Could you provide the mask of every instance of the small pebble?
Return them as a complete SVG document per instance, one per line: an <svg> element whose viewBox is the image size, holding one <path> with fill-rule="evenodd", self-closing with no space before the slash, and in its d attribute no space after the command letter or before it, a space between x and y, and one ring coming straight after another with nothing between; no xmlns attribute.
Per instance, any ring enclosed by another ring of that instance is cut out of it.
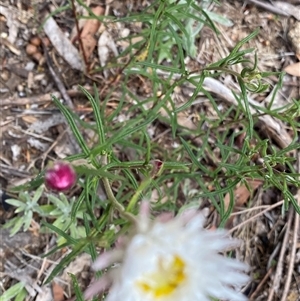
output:
<svg viewBox="0 0 300 301"><path fill-rule="evenodd" d="M30 40L30 44L34 45L38 47L41 45L41 39L39 37L35 36L36 37L32 37Z"/></svg>
<svg viewBox="0 0 300 301"><path fill-rule="evenodd" d="M26 70L28 71L32 71L35 67L35 63L31 61L27 63L25 67Z"/></svg>
<svg viewBox="0 0 300 301"><path fill-rule="evenodd" d="M22 98L26 97L26 93L23 91L19 92L18 91L18 95L21 99Z"/></svg>
<svg viewBox="0 0 300 301"><path fill-rule="evenodd" d="M33 55L36 53L37 53L38 50L36 46L32 44L28 44L26 47L26 52L27 54L32 56Z"/></svg>
<svg viewBox="0 0 300 301"><path fill-rule="evenodd" d="M23 92L24 90L24 86L20 84L18 84L17 88L18 92Z"/></svg>

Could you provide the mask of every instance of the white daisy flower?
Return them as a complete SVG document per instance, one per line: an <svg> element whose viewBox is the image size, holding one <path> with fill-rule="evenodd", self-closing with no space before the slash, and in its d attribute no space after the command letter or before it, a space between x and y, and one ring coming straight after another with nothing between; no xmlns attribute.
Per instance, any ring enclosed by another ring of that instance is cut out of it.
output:
<svg viewBox="0 0 300 301"><path fill-rule="evenodd" d="M105 301L210 301L212 297L223 300L242 301L248 299L238 289L250 279L243 271L248 269L247 265L236 260L223 256L219 252L236 247L239 242L226 237L226 231L222 230L209 231L203 228L204 216L195 210L190 210L174 218L167 214L162 215L154 220L150 220L147 206L144 202L135 232L121 248L103 254L94 262L94 269L103 269L118 261L118 266L111 269L108 274L93 284L85 293L85 297L89 298L110 286L109 292Z"/></svg>

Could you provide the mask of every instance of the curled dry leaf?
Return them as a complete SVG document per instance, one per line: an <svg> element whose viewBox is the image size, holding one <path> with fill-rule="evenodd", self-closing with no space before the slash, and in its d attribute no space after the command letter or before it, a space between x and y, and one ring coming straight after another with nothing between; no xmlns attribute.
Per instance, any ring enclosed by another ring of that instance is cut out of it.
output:
<svg viewBox="0 0 300 301"><path fill-rule="evenodd" d="M83 61L77 49L73 46L71 42L60 29L55 21L52 17L49 17L45 23L43 28L46 34L50 40L53 45L61 56L69 63L71 67L77 70L84 71L84 66Z"/></svg>
<svg viewBox="0 0 300 301"><path fill-rule="evenodd" d="M293 64L287 66L287 67L283 70L287 73L293 76L295 76L300 77L300 62L298 62Z"/></svg>
<svg viewBox="0 0 300 301"><path fill-rule="evenodd" d="M236 188L234 192L234 199L235 203L234 204L234 208L244 206L247 201L251 195L251 193L264 183L262 182L264 181L257 179L249 179L247 182L248 186L250 187L251 191L249 191L248 187L244 184L241 185ZM224 205L225 211L227 211L229 206L230 200L230 195L228 192L225 196L224 201ZM230 216L226 224L226 229L231 228L234 217L235 216ZM235 209L232 210L235 211Z"/></svg>
<svg viewBox="0 0 300 301"><path fill-rule="evenodd" d="M64 299L64 289L57 283L53 281L52 286L53 301L63 301Z"/></svg>
<svg viewBox="0 0 300 301"><path fill-rule="evenodd" d="M263 182L260 180L256 179L250 180L250 178L247 182L248 186L250 187L252 191L249 191L247 187L243 184L236 188L234 192L235 202L235 206L242 206L246 203L252 192L253 191L259 187ZM225 210L227 210L229 206L230 198L230 197L229 193L227 193L224 199Z"/></svg>
<svg viewBox="0 0 300 301"><path fill-rule="evenodd" d="M91 19L87 20L84 26L80 35L80 37L82 40L84 51L86 58L90 57L97 43L96 39L94 37L100 26L100 24L99 20L95 19ZM104 7L98 6L92 9L93 13L97 16L103 15L104 11Z"/></svg>

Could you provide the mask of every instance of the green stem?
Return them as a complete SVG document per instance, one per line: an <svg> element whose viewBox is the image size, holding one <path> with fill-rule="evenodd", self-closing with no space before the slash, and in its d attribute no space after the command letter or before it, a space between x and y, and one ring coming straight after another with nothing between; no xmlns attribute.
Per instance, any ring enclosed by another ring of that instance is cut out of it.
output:
<svg viewBox="0 0 300 301"><path fill-rule="evenodd" d="M149 177L145 179L138 188L137 190L131 199L127 207L127 211L125 212L131 211L134 207L140 198L141 194L142 196L142 191L147 187L149 186L153 178Z"/></svg>
<svg viewBox="0 0 300 301"><path fill-rule="evenodd" d="M229 69L222 67L205 67L204 69L203 67L203 72L204 70L211 71L222 71L226 73L228 73L237 77L238 78L242 77L241 76L239 73Z"/></svg>
<svg viewBox="0 0 300 301"><path fill-rule="evenodd" d="M120 214L121 216L129 221L134 224L138 223L137 222L137 220L135 216L129 212L126 212L124 207L118 202L114 195L112 190L108 179L104 177L103 179L102 179L105 191L109 200L114 207ZM105 154L102 158L102 164L105 165L107 164L107 157Z"/></svg>

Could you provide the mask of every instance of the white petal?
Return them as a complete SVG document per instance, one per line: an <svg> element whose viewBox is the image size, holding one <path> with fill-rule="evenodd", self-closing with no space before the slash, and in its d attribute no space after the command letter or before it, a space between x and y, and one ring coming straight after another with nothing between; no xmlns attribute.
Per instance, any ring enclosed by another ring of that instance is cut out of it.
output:
<svg viewBox="0 0 300 301"><path fill-rule="evenodd" d="M103 253L96 259L92 266L93 269L96 270L101 270L111 265L116 262L120 262L120 261L122 258L123 252L124 254L123 250L114 250L112 251Z"/></svg>

